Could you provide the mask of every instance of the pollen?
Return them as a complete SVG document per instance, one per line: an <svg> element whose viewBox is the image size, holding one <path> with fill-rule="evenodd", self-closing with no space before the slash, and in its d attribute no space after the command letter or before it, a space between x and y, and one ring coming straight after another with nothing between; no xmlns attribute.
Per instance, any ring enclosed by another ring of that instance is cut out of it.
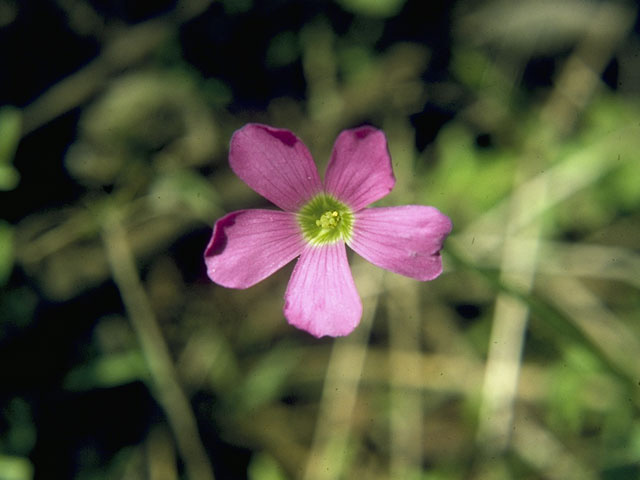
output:
<svg viewBox="0 0 640 480"><path fill-rule="evenodd" d="M354 219L353 213L348 206L329 195L324 193L316 196L299 210L297 218L305 238L311 245L322 245L332 243L339 241L348 241L351 236Z"/></svg>
<svg viewBox="0 0 640 480"><path fill-rule="evenodd" d="M326 229L333 229L337 227L341 220L341 216L339 212L335 210L331 211L327 211L315 222L317 226Z"/></svg>

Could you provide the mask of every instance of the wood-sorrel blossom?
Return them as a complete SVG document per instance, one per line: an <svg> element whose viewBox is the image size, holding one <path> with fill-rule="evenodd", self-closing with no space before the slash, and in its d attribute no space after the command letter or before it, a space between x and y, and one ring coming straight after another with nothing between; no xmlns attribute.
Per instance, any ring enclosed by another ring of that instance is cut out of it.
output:
<svg viewBox="0 0 640 480"><path fill-rule="evenodd" d="M443 271L440 250L452 227L450 219L433 207L414 205L391 207L364 208L390 193L395 182L385 136L381 131L369 126L343 131L336 140L323 184L308 149L292 132L258 124L249 124L234 133L231 140L229 159L232 170L252 189L282 209L281 211L258 209L234 211L218 220L204 254L208 275L214 282L226 287L244 289L256 284L299 256L285 294L284 314L289 323L318 337L347 335L358 325L362 314L362 305L348 265L345 244L376 266L419 280L433 280Z"/></svg>

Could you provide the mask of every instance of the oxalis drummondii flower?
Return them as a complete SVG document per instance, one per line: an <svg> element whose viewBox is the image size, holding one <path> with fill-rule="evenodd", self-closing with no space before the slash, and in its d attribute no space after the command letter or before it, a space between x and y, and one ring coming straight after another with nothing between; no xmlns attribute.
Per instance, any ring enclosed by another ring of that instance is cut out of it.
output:
<svg viewBox="0 0 640 480"><path fill-rule="evenodd" d="M452 226L450 219L433 207L414 205L391 207L364 208L388 194L395 182L385 136L380 130L367 126L344 131L336 139L323 184L308 149L292 132L258 124L249 124L234 133L231 140L229 158L231 169L250 187L283 210L250 209L231 212L217 221L204 254L208 275L214 282L226 287L243 289L253 286L299 256L285 293L284 314L289 323L318 337L347 335L358 325L362 314L362 306L347 260L346 245L376 266L422 281L435 279L442 271L440 249Z"/></svg>

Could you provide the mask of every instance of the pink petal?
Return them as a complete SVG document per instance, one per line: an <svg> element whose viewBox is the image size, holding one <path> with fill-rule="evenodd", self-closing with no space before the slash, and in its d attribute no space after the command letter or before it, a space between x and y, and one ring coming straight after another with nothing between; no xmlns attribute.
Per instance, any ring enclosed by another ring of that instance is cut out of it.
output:
<svg viewBox="0 0 640 480"><path fill-rule="evenodd" d="M356 213L353 235L349 246L368 261L387 270L420 280L432 280L442 273L442 264L440 252L444 240L453 227L450 219L433 207L408 205L395 207L369 208Z"/></svg>
<svg viewBox="0 0 640 480"><path fill-rule="evenodd" d="M343 131L336 140L325 178L325 190L339 200L346 203L355 211L359 210L387 195L392 189L395 183L391 162L384 133L370 126L365 126L359 128Z"/></svg>
<svg viewBox="0 0 640 480"><path fill-rule="evenodd" d="M287 211L295 211L323 189L314 161L306 146L290 131L259 124L248 124L234 133L231 140L229 156L229 161L232 169L247 185L274 204Z"/></svg>
<svg viewBox="0 0 640 480"><path fill-rule="evenodd" d="M294 269L285 294L284 314L289 323L318 337L326 335L335 337L350 334L359 323L362 313L362 305L351 274L346 255L345 245L340 242L319 247L307 246L304 250Z"/></svg>
<svg viewBox="0 0 640 480"><path fill-rule="evenodd" d="M302 235L294 214L288 212L252 209L232 212L217 221L210 241L204 253L208 276L216 283L229 288L248 288L264 279L291 261L303 251L304 243Z"/></svg>

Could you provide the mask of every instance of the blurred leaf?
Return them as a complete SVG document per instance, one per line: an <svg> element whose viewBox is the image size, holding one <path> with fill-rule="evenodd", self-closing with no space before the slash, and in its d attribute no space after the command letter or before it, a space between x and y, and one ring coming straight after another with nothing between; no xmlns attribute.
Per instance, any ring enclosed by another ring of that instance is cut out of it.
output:
<svg viewBox="0 0 640 480"><path fill-rule="evenodd" d="M6 27L13 23L17 16L18 12L18 0L4 0L0 2L0 28Z"/></svg>
<svg viewBox="0 0 640 480"><path fill-rule="evenodd" d="M610 224L623 211L632 211L640 207L640 189L637 187L640 181L640 106L638 102L612 95L601 95L591 103L584 115L583 126L576 136L559 145L557 159L559 163L572 157L577 159L584 156L582 172L587 172L591 169L598 168L602 169L602 174L595 177L591 185L577 192L550 212L559 231L587 232L596 230ZM595 156L596 163L589 160L589 155Z"/></svg>
<svg viewBox="0 0 640 480"><path fill-rule="evenodd" d="M14 189L19 183L20 176L18 172L12 165L13 160L20 138L22 125L21 124L21 115L18 109L11 107L2 107L0 110L0 191L4 190L6 191Z"/></svg>
<svg viewBox="0 0 640 480"><path fill-rule="evenodd" d="M606 203L614 214L621 208L631 210L640 206L640 150L640 105L637 101L612 95L601 95L590 106L586 113L586 126L582 136L585 142L592 142L597 141L605 134L620 132L620 137L615 149L610 152L610 161L617 167L603 182L601 195L597 196L599 203Z"/></svg>
<svg viewBox="0 0 640 480"><path fill-rule="evenodd" d="M295 33L291 31L284 31L274 36L270 42L266 54L266 61L268 66L275 67L281 67L293 63L300 55L300 49L297 37Z"/></svg>
<svg viewBox="0 0 640 480"><path fill-rule="evenodd" d="M76 179L80 180L86 185L92 186L107 185L112 183L123 167L127 162L123 154L115 149L101 149L93 148L89 142L80 141L73 144L68 148L65 159L65 165L67 169Z"/></svg>
<svg viewBox="0 0 640 480"><path fill-rule="evenodd" d="M640 459L640 421L636 418L635 424L633 425L631 435L631 439L628 445L628 453L630 459ZM640 380L637 385L640 387Z"/></svg>
<svg viewBox="0 0 640 480"><path fill-rule="evenodd" d="M464 43L475 45L495 45L527 55L534 53L555 53L571 46L588 33L594 37L594 42L609 41L612 35L625 28L627 19L635 17L631 8L608 1L602 5L596 2L587 2L580 0L565 0L561 2L550 0L539 0L535 2L513 2L506 0L490 0L477 3L472 11L465 9L465 14L456 19L454 30L458 38ZM594 22L594 17L599 15L599 21ZM606 7L607 15L601 14Z"/></svg>
<svg viewBox="0 0 640 480"><path fill-rule="evenodd" d="M557 429L578 433L582 429L589 408L584 397L585 385L586 380L602 372L602 366L597 357L587 348L581 345L569 342L562 352L564 356L563 362L555 365L554 370L553 382L549 389L550 406L549 411L550 419Z"/></svg>
<svg viewBox="0 0 640 480"><path fill-rule="evenodd" d="M214 391L224 392L229 391L235 386L241 377L237 356L229 339L219 332L217 332L213 335L201 335L197 355L198 361L204 363L205 367L210 365L209 380L211 387Z"/></svg>
<svg viewBox="0 0 640 480"><path fill-rule="evenodd" d="M105 209L113 205L107 201L90 204L90 209L82 208L63 210L55 210L27 217L16 228L16 256L18 261L29 274L36 278L46 296L58 300L64 300L95 286L111 273L104 254L102 242L95 235ZM154 212L146 199L138 204L139 208L132 208L127 219L129 240L137 258L142 259L148 258L171 243L182 234L193 227L198 221L193 215L185 215L184 209L166 212L162 215Z"/></svg>
<svg viewBox="0 0 640 480"><path fill-rule="evenodd" d="M212 77L205 80L202 84L201 88L203 97L214 106L219 106L217 107L225 106L233 101L233 93L229 86L221 80Z"/></svg>
<svg viewBox="0 0 640 480"><path fill-rule="evenodd" d="M14 259L13 236L13 227L5 221L0 220L0 286L4 285L8 279L13 268Z"/></svg>
<svg viewBox="0 0 640 480"><path fill-rule="evenodd" d="M640 465L636 461L627 465L619 466L607 469L602 473L602 480L623 480L636 479L640 478Z"/></svg>
<svg viewBox="0 0 640 480"><path fill-rule="evenodd" d="M375 17L391 17L397 15L403 7L406 1L407 0L337 0L337 3L341 5L344 9L356 14L360 14Z"/></svg>
<svg viewBox="0 0 640 480"><path fill-rule="evenodd" d="M622 207L629 210L636 209L640 206L640 167L638 163L640 159L640 154L637 158L625 160L622 166L613 172L611 179L612 187L608 193L615 192L618 201L616 207ZM613 200L611 194L605 195L610 201Z"/></svg>
<svg viewBox="0 0 640 480"><path fill-rule="evenodd" d="M253 0L223 0L222 2L225 13L230 14L230 15L243 13L247 12L251 10L253 6Z"/></svg>
<svg viewBox="0 0 640 480"><path fill-rule="evenodd" d="M137 178L146 178L151 175L144 170L151 164L170 168L208 164L217 147L217 130L203 96L212 95L212 90L218 89L217 95L223 100L224 84L214 82L205 82L204 94L198 87L199 80L194 71L182 71L176 72L156 71L131 73L120 77L110 84L105 93L83 111L79 125L79 139L71 146L65 159L66 167L73 176L81 182L92 187L114 183L124 177L130 179L137 174Z"/></svg>
<svg viewBox="0 0 640 480"><path fill-rule="evenodd" d="M200 175L190 170L182 170L174 172L168 172L159 174L150 189L150 195L154 208L161 211L179 211L186 208L197 217L207 222L219 214L219 198L211 183Z"/></svg>
<svg viewBox="0 0 640 480"><path fill-rule="evenodd" d="M12 162L14 154L20 139L21 129L21 115L18 109L11 107L2 107L0 110L0 164L5 163L9 164Z"/></svg>
<svg viewBox="0 0 640 480"><path fill-rule="evenodd" d="M79 391L89 390L95 388L107 388L125 384L140 380L146 381L149 375L147 365L143 356L138 350L111 354L103 356L87 364L79 366L70 372L65 379L64 385L68 390Z"/></svg>
<svg viewBox="0 0 640 480"><path fill-rule="evenodd" d="M439 206L455 217L464 220L458 228L471 219L486 211L498 201L506 196L512 187L514 166L513 157L503 150L497 149L479 149L470 131L461 123L451 123L443 128L436 140L440 161L435 171L429 173L428 180L433 186L424 189L425 194L429 196L426 200L433 204L432 196L441 191L444 197L438 197Z"/></svg>
<svg viewBox="0 0 640 480"><path fill-rule="evenodd" d="M635 412L632 412L631 417L623 427L617 431L611 431L613 437L614 435L618 448L613 454L608 454L604 460L605 466L601 477L605 480L619 480L636 479L640 478L640 464L637 459L640 459L640 422ZM629 433L628 437L619 434L620 431L624 432L625 426Z"/></svg>
<svg viewBox="0 0 640 480"><path fill-rule="evenodd" d="M462 474L456 470L462 468L456 464L455 468L451 466L447 466L446 468L436 469L431 469L430 471L426 471L422 473L421 480L455 480L464 478Z"/></svg>
<svg viewBox="0 0 640 480"><path fill-rule="evenodd" d="M8 405L3 413L6 417L8 425L8 429L3 433L3 440L0 444L8 451L26 455L32 450L36 440L36 428L32 416L30 406L23 398L15 397L10 400ZM0 480L2 480L2 470L0 467Z"/></svg>
<svg viewBox="0 0 640 480"><path fill-rule="evenodd" d="M287 478L282 468L274 458L264 453L257 453L252 456L251 462L248 467L248 476L249 480L286 480Z"/></svg>
<svg viewBox="0 0 640 480"><path fill-rule="evenodd" d="M30 323L34 315L38 299L37 295L29 287L21 286L20 287L8 289L2 292L0 299L0 341L1 341L20 331Z"/></svg>
<svg viewBox="0 0 640 480"><path fill-rule="evenodd" d="M272 349L260 358L259 362L246 377L244 383L239 387L236 409L243 410L249 410L270 402L277 398L281 393L285 382L290 372L297 366L298 360L298 352L281 345Z"/></svg>
<svg viewBox="0 0 640 480"><path fill-rule="evenodd" d="M474 89L490 86L498 77L491 63L487 57L481 50L458 48L454 50L452 58L452 71L462 83ZM484 95L488 92L483 91Z"/></svg>
<svg viewBox="0 0 640 480"><path fill-rule="evenodd" d="M375 57L374 53L371 49L355 45L350 45L339 50L338 54L338 58L341 72L343 72L347 81L350 82L364 81L372 72L372 70L375 66Z"/></svg>
<svg viewBox="0 0 640 480"><path fill-rule="evenodd" d="M5 165L0 165L0 191L7 191L12 190L16 188L20 180L20 176L17 170L11 166Z"/></svg>
<svg viewBox="0 0 640 480"><path fill-rule="evenodd" d="M28 458L4 455L0 455L0 480L31 480L33 477L33 467Z"/></svg>

